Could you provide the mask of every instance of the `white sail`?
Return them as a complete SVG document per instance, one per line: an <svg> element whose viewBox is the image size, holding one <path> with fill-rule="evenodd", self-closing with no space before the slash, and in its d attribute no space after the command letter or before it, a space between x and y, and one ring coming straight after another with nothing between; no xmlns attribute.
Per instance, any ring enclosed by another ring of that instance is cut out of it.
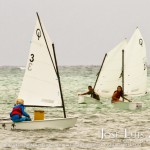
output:
<svg viewBox="0 0 150 150"><path fill-rule="evenodd" d="M21 89L19 94L18 97L24 99L25 103L25 105L32 106L51 106L53 107L58 106L62 106L62 103L60 91L56 67L54 56L52 45L52 43L50 39L42 22L40 24L39 20L37 20L32 39L31 43L30 50L25 73ZM44 34L44 35L43 34L42 30L43 28ZM49 52L47 46L48 45L49 48ZM46 42L47 40L47 45L46 46ZM44 37L45 34L45 40Z"/></svg>
<svg viewBox="0 0 150 150"><path fill-rule="evenodd" d="M96 92L102 97L111 97L113 93L116 89L118 85L122 85L122 74L121 76L122 70L122 50L126 47L127 43L127 40L125 39L115 47L115 48L108 52L106 57L101 71L98 78L95 88L95 92Z"/></svg>
<svg viewBox="0 0 150 150"><path fill-rule="evenodd" d="M146 50L145 43L143 38L138 28L137 28L133 35L128 43L127 47L125 49L124 64L125 62L124 77L124 82L125 80L124 88L125 94L133 96L143 95L146 93L147 87L147 65Z"/></svg>

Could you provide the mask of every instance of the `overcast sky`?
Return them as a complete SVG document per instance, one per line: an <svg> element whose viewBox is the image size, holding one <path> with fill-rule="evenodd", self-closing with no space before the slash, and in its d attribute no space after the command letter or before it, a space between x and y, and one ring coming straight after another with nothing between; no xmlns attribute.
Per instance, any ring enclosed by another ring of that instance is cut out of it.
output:
<svg viewBox="0 0 150 150"><path fill-rule="evenodd" d="M54 41L55 45L58 63L60 65L100 65L104 56L104 54L110 50L117 44L125 38L129 39L136 28L138 26L145 40L147 48L148 58L148 62L150 65L150 0L0 0L0 65L10 65L25 66L27 59L34 27L36 20L36 11L39 12L40 17L45 25L51 39Z"/></svg>

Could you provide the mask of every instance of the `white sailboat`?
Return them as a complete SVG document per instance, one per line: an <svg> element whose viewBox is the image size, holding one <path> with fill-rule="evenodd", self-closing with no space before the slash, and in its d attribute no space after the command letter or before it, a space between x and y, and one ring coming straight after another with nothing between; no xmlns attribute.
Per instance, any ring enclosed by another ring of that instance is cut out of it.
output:
<svg viewBox="0 0 150 150"><path fill-rule="evenodd" d="M64 118L61 118L42 120L27 121L25 122L14 123L11 121L4 121L0 122L2 128L11 128L27 130L40 129L64 129L69 128L74 126L77 120L77 117L66 118L65 106L64 105L63 97L60 80L55 52L54 45L50 39L43 24L40 19L38 13L37 14L37 20L33 35L28 59L26 67L26 69L24 77L18 98L20 98L24 100L24 104L25 106L34 107L54 107L53 109L56 107L61 107L63 108Z"/></svg>
<svg viewBox="0 0 150 150"><path fill-rule="evenodd" d="M105 61L97 80L95 86L95 91L101 95L99 96L106 97L111 97L113 93L118 85L122 85L124 92L124 94L130 96L130 97L139 96L146 94L147 90L147 66L146 49L144 40L138 28L137 28L128 43L124 44L125 47L117 50L117 55L112 51L109 53L114 55L107 55L111 57ZM118 102L120 103L115 103L115 106L120 107L127 109L132 109L141 108L142 104L141 102L130 103Z"/></svg>
<svg viewBox="0 0 150 150"><path fill-rule="evenodd" d="M113 92L115 91L117 86L122 84L122 75L121 77L122 70L122 49L126 49L125 48L127 45L127 39L124 39L123 41L118 44L115 48L110 51L105 55L105 59L101 67L96 80L94 88L95 92L99 94L102 97L109 98L111 97Z"/></svg>
<svg viewBox="0 0 150 150"><path fill-rule="evenodd" d="M131 96L140 96L145 95L145 94L147 91L147 62L146 49L145 42L138 28L137 28L135 32L133 34L128 44L124 50L124 93Z"/></svg>
<svg viewBox="0 0 150 150"><path fill-rule="evenodd" d="M115 89L116 89L117 85L120 85L122 80L120 76L121 76L122 64L121 64L122 59L122 55L121 51L126 47L127 43L127 39L125 39L122 41L112 49L112 50L105 54L102 64L99 71L97 75L97 78L94 87L95 92L101 96L102 97L107 97L107 98L111 97L112 94ZM79 96L78 102L79 104L94 103L99 103L99 101L92 98L90 98L86 96ZM119 61L120 63L118 63Z"/></svg>

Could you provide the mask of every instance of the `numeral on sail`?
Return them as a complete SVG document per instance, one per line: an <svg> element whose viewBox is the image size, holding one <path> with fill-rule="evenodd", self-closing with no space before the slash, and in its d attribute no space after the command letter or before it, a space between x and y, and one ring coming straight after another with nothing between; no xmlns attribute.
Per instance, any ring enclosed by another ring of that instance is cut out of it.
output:
<svg viewBox="0 0 150 150"><path fill-rule="evenodd" d="M32 68L32 63L29 63L28 68L29 72L30 71L32 70L31 66Z"/></svg>
<svg viewBox="0 0 150 150"><path fill-rule="evenodd" d="M141 39L139 39L139 43L142 47L143 45L143 40Z"/></svg>
<svg viewBox="0 0 150 150"><path fill-rule="evenodd" d="M32 69L32 62L34 62L34 54L31 54L31 59L29 59L30 62L28 66L28 70L31 71Z"/></svg>
<svg viewBox="0 0 150 150"><path fill-rule="evenodd" d="M34 54L31 54L31 57L30 62L33 62L34 60Z"/></svg>
<svg viewBox="0 0 150 150"><path fill-rule="evenodd" d="M36 30L36 34L38 38L38 40L39 40L41 36L41 30L39 29Z"/></svg>

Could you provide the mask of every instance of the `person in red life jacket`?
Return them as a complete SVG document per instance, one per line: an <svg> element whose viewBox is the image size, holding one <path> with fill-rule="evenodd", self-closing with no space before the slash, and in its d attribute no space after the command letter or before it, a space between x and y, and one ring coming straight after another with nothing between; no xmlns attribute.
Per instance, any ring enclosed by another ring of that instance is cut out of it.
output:
<svg viewBox="0 0 150 150"><path fill-rule="evenodd" d="M112 99L112 103L121 102L123 101L120 100L120 96L121 97L128 101L128 102L132 102L123 96L123 91L121 86L118 86L117 89L113 94Z"/></svg>
<svg viewBox="0 0 150 150"><path fill-rule="evenodd" d="M88 91L84 93L80 94L77 95L91 95L91 97L97 100L100 100L100 98L98 94L96 93L92 87L93 86L88 86Z"/></svg>
<svg viewBox="0 0 150 150"><path fill-rule="evenodd" d="M20 99L17 99L16 104L13 108L11 113L10 114L11 120L14 122L31 121L29 114L28 114L23 110L25 109L24 104L24 100ZM21 117L24 116L26 117Z"/></svg>

